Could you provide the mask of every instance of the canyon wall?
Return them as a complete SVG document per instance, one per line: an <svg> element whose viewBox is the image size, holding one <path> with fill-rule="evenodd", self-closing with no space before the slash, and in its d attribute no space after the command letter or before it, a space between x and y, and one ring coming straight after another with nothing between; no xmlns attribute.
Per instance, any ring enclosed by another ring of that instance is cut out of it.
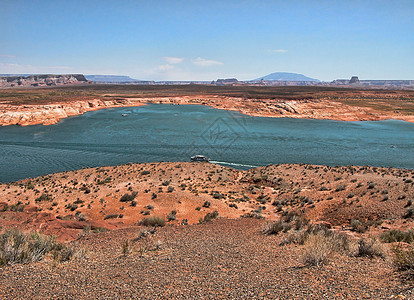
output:
<svg viewBox="0 0 414 300"><path fill-rule="evenodd" d="M5 87L10 87L39 86L56 86L60 85L73 84L88 83L89 81L81 74L70 74L60 75L47 74L43 75L18 76L0 76L0 88Z"/></svg>

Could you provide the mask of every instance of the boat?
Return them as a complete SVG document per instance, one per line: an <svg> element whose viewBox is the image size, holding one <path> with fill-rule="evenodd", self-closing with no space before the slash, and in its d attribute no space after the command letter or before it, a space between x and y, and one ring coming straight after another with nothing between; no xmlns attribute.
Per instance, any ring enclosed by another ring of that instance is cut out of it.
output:
<svg viewBox="0 0 414 300"><path fill-rule="evenodd" d="M129 114L124 113L123 112L122 117L125 117Z"/></svg>
<svg viewBox="0 0 414 300"><path fill-rule="evenodd" d="M194 155L196 156L192 156L190 159L191 162L208 162L211 160L207 157L202 155Z"/></svg>

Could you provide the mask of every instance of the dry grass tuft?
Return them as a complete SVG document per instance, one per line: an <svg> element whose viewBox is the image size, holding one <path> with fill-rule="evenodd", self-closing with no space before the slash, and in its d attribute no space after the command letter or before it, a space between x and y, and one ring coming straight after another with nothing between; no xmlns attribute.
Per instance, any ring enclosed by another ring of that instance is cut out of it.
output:
<svg viewBox="0 0 414 300"><path fill-rule="evenodd" d="M53 257L56 261L67 261L73 258L82 258L86 256L86 250L80 247L76 243L69 246L56 242L54 237L44 235L34 232L28 233L24 233L16 229L10 229L0 235L0 266L18 264L25 264L42 260L46 254L51 253Z"/></svg>
<svg viewBox="0 0 414 300"><path fill-rule="evenodd" d="M414 249L412 249L404 250L402 246L400 244L398 245L392 249L393 255L394 253L394 263L398 270L401 271L405 272L409 277L414 278Z"/></svg>
<svg viewBox="0 0 414 300"><path fill-rule="evenodd" d="M362 238L358 243L357 256L361 256L373 258L374 257L379 257L384 259L386 256L386 252L385 248L378 240L370 238L371 239L366 239Z"/></svg>
<svg viewBox="0 0 414 300"><path fill-rule="evenodd" d="M319 233L317 234L310 234L304 244L304 247L301 259L305 265L315 266L319 266L325 263L333 253L334 248L331 239L327 236Z"/></svg>

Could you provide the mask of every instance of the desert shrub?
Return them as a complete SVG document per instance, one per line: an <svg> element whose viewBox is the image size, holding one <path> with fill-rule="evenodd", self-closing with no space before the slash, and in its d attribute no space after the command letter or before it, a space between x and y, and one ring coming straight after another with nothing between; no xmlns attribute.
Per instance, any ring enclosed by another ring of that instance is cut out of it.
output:
<svg viewBox="0 0 414 300"><path fill-rule="evenodd" d="M283 216L283 220L288 223L289 223L296 220L298 216L298 213L296 211L290 210L291 211L288 210L284 211Z"/></svg>
<svg viewBox="0 0 414 300"><path fill-rule="evenodd" d="M229 205L228 203L229 207L234 207L232 208L238 209L238 208L237 204L233 203L229 203Z"/></svg>
<svg viewBox="0 0 414 300"><path fill-rule="evenodd" d="M109 229L102 227L97 227L91 230L93 231L91 232L96 233L105 232L109 231Z"/></svg>
<svg viewBox="0 0 414 300"><path fill-rule="evenodd" d="M357 256L374 257L378 257L385 258L385 249L381 243L375 239L369 238L371 239L366 239L362 238L358 243Z"/></svg>
<svg viewBox="0 0 414 300"><path fill-rule="evenodd" d="M169 186L167 190L168 193L170 193L174 191L174 187L170 186Z"/></svg>
<svg viewBox="0 0 414 300"><path fill-rule="evenodd" d="M414 231L410 230L404 231L393 229L382 233L380 236L381 241L382 241L386 243L401 242L412 243L414 240Z"/></svg>
<svg viewBox="0 0 414 300"><path fill-rule="evenodd" d="M310 224L306 230L298 232L291 234L280 243L284 245L292 243L303 245L306 243L311 236L317 235L325 237L326 242L329 242L330 246L335 252L342 253L350 253L350 241L347 235L328 229L325 225L321 224L315 224L317 225Z"/></svg>
<svg viewBox="0 0 414 300"><path fill-rule="evenodd" d="M151 234L155 234L157 230L156 227L152 227L154 228L147 229L143 229L139 231L137 237L132 240L132 242L136 242L141 239Z"/></svg>
<svg viewBox="0 0 414 300"><path fill-rule="evenodd" d="M264 219L264 218L261 214L261 213L256 211L252 211L247 213L246 213L241 216L243 218L247 218L260 219Z"/></svg>
<svg viewBox="0 0 414 300"><path fill-rule="evenodd" d="M209 201L205 201L202 206L206 208L209 208L211 204Z"/></svg>
<svg viewBox="0 0 414 300"><path fill-rule="evenodd" d="M69 260L76 259L82 259L86 257L87 256L87 252L85 248L76 243L69 245L58 244L56 248L52 252L53 257L55 261L62 262L71 261Z"/></svg>
<svg viewBox="0 0 414 300"><path fill-rule="evenodd" d="M268 235L274 234L275 235L279 234L281 232L286 232L290 230L291 229L291 225L281 220L277 221L279 222L274 222L268 223L263 231L263 233L264 233Z"/></svg>
<svg viewBox="0 0 414 300"><path fill-rule="evenodd" d="M54 258L56 253L65 257L70 257L67 260L71 259L76 252L77 246L69 247L55 241L55 238L50 236L44 235L34 232L28 233L24 233L16 229L9 229L0 235L0 266L22 263L23 264L42 260L47 253L52 252ZM65 254L71 251L71 255Z"/></svg>
<svg viewBox="0 0 414 300"><path fill-rule="evenodd" d="M176 220L176 213L178 213L174 210L173 209L167 217L167 220L170 221Z"/></svg>
<svg viewBox="0 0 414 300"><path fill-rule="evenodd" d="M158 216L150 216L152 217L147 217L140 221L139 224L139 225L146 226L153 226L157 227L158 226L162 227L165 226L165 220L162 218Z"/></svg>
<svg viewBox="0 0 414 300"><path fill-rule="evenodd" d="M126 193L121 197L120 201L122 202L126 202L133 201L138 193L137 192L133 192L130 194Z"/></svg>
<svg viewBox="0 0 414 300"><path fill-rule="evenodd" d="M54 238L47 236L35 233L26 234L16 229L11 229L0 235L0 266L10 264L35 262L42 259L48 252L52 250L55 244Z"/></svg>
<svg viewBox="0 0 414 300"><path fill-rule="evenodd" d="M162 183L163 186L168 186L169 185L171 181L169 180L167 180L163 182Z"/></svg>
<svg viewBox="0 0 414 300"><path fill-rule="evenodd" d="M150 173L150 171L145 170L141 172L141 175L149 175Z"/></svg>
<svg viewBox="0 0 414 300"><path fill-rule="evenodd" d="M346 189L346 185L344 184L342 184L338 186L337 187L335 191L337 192L342 191Z"/></svg>
<svg viewBox="0 0 414 300"><path fill-rule="evenodd" d="M297 231L301 229L305 226L309 224L309 220L304 217L300 216L302 217L298 217L295 221L295 225L294 226Z"/></svg>
<svg viewBox="0 0 414 300"><path fill-rule="evenodd" d="M320 234L313 234L309 235L304 244L304 247L301 258L303 263L306 265L315 266L319 266L326 262L333 253L333 249L332 244L328 237L324 235L319 233Z"/></svg>
<svg viewBox="0 0 414 300"><path fill-rule="evenodd" d="M98 180L97 184L100 185L106 184L111 182L112 178L111 180L111 177L109 177L105 178L105 179L101 181L102 180Z"/></svg>
<svg viewBox="0 0 414 300"><path fill-rule="evenodd" d="M130 244L129 246L129 241L127 240L125 240L121 247L121 252L123 256L127 256L131 251Z"/></svg>
<svg viewBox="0 0 414 300"><path fill-rule="evenodd" d="M110 219L114 219L119 217L119 215L117 214L110 214L106 216L105 215L104 220Z"/></svg>
<svg viewBox="0 0 414 300"><path fill-rule="evenodd" d="M218 218L218 214L219 215L218 211L215 211L211 213L207 213L204 217L205 218L200 218L199 223L205 223L217 218Z"/></svg>
<svg viewBox="0 0 414 300"><path fill-rule="evenodd" d="M29 181L26 186L27 189L34 189L34 186L32 182L30 181Z"/></svg>
<svg viewBox="0 0 414 300"><path fill-rule="evenodd" d="M19 200L17 203L9 206L7 204L3 207L3 211L10 210L8 211L19 212L23 212L25 207L25 205L23 205Z"/></svg>
<svg viewBox="0 0 414 300"><path fill-rule="evenodd" d="M52 200L50 195L49 195L45 193L42 194L42 195L35 199L35 202L50 201Z"/></svg>
<svg viewBox="0 0 414 300"><path fill-rule="evenodd" d="M85 202L82 200L78 199L73 202L75 204L82 204Z"/></svg>
<svg viewBox="0 0 414 300"><path fill-rule="evenodd" d="M394 255L393 261L398 270L408 272L406 273L412 277L414 277L414 249L410 248L412 249L405 250L399 245L392 249L392 251Z"/></svg>
<svg viewBox="0 0 414 300"><path fill-rule="evenodd" d="M414 216L414 207L412 206L411 206L407 208L405 214L404 213L403 218L410 218Z"/></svg>
<svg viewBox="0 0 414 300"><path fill-rule="evenodd" d="M364 224L360 221L356 219L352 219L350 223L350 227L351 226L353 231L360 233L362 233L366 232L368 228L366 224Z"/></svg>
<svg viewBox="0 0 414 300"><path fill-rule="evenodd" d="M218 192L214 192L212 195L214 199L219 199L224 198L226 197Z"/></svg>

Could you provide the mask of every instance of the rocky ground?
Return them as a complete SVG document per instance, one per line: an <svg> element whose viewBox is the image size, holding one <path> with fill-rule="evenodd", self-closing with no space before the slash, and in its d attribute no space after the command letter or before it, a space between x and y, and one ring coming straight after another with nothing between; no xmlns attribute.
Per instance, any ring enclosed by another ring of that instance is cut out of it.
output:
<svg viewBox="0 0 414 300"><path fill-rule="evenodd" d="M184 299L194 298L217 299L238 299L242 298L263 299L381 299L412 297L413 286L399 278L388 259L341 256L337 256L321 267L305 266L301 261L302 246L279 246L283 236L268 236L261 233L265 221L253 219L232 220L220 219L205 224L182 226L169 226L159 229L154 233L131 243L130 252L124 256L121 252L122 245L126 239L132 241L138 237L142 229L138 227L116 230L110 232L86 235L78 241L90 251L87 258L61 263L46 260L34 264L0 268L1 297L6 299L17 298L48 298L71 299L75 298L124 299Z"/></svg>
<svg viewBox="0 0 414 300"><path fill-rule="evenodd" d="M291 164L274 165L243 171L208 163L168 163L164 162L93 168L54 174L0 185L0 225L3 230L12 227L55 235L58 239L85 248L88 256L66 262L57 262L50 257L36 263L0 267L1 297L6 298L213 298L312 298L316 299L349 298L370 298L381 299L397 296L412 297L414 284L395 269L391 252L392 244L383 244L385 255L368 258L337 252L322 266L309 266L302 260L305 245L286 242L297 229L275 235L267 235L262 232L269 221L286 220L309 220L311 224L322 224L349 237L354 244L362 238L377 237L380 233L392 229L407 230L413 228L414 170L366 167L333 167ZM137 225L143 218L157 216L167 221L165 227L153 229ZM217 211L218 218L209 222L204 222L206 216Z"/></svg>

